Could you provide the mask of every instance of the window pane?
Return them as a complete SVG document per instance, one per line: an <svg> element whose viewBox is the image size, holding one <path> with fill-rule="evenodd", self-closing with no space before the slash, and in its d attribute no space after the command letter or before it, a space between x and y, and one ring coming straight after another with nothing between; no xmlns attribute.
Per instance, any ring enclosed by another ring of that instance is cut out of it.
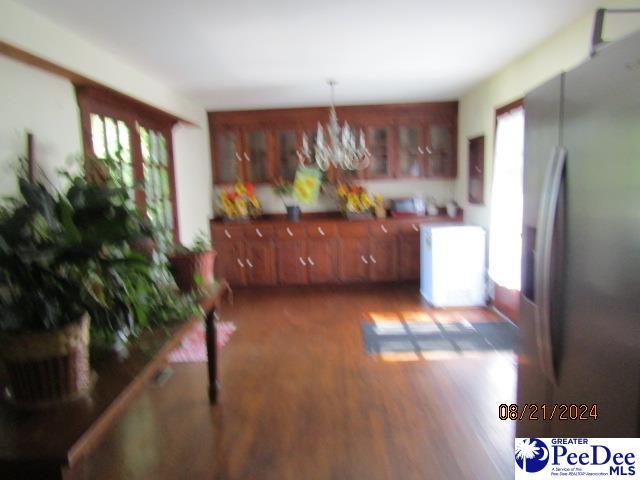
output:
<svg viewBox="0 0 640 480"><path fill-rule="evenodd" d="M156 200L162 200L161 186L160 169L157 167L153 169L154 177L153 181L154 187L154 195Z"/></svg>
<svg viewBox="0 0 640 480"><path fill-rule="evenodd" d="M133 198L134 177L133 172L133 166L128 163L123 163L122 167L123 171L123 180L125 184L129 191L129 195Z"/></svg>
<svg viewBox="0 0 640 480"><path fill-rule="evenodd" d="M157 136L155 132L153 131L149 131L149 141L150 147L149 145L150 158L151 162L155 164L158 160L158 153Z"/></svg>
<svg viewBox="0 0 640 480"><path fill-rule="evenodd" d="M116 126L115 120L109 117L105 117L105 131L106 137L107 155L112 158L118 158L117 154L119 149L119 143Z"/></svg>
<svg viewBox="0 0 640 480"><path fill-rule="evenodd" d="M169 229L173 229L172 204L170 200L166 200L165 203L165 224Z"/></svg>
<svg viewBox="0 0 640 480"><path fill-rule="evenodd" d="M90 117L91 131L93 151L96 157L100 158L104 158L106 155L104 135L104 129L103 122L100 116L96 114L91 114Z"/></svg>
<svg viewBox="0 0 640 480"><path fill-rule="evenodd" d="M145 128L141 127L139 130L140 134L140 138L142 155L144 161L147 162L149 161L150 152L149 151L149 137L148 132Z"/></svg>
<svg viewBox="0 0 640 480"><path fill-rule="evenodd" d="M165 199L170 197L170 187L168 173L167 169L163 169L161 170L162 182L162 195Z"/></svg>
<svg viewBox="0 0 640 480"><path fill-rule="evenodd" d="M158 135L159 143L159 156L160 162L163 166L167 166L168 164L168 154L166 140L164 136L165 135L160 134Z"/></svg>
<svg viewBox="0 0 640 480"><path fill-rule="evenodd" d="M117 128L119 140L120 152L120 157L123 162L131 163L130 140L129 133L129 129L126 124L122 121L117 121Z"/></svg>

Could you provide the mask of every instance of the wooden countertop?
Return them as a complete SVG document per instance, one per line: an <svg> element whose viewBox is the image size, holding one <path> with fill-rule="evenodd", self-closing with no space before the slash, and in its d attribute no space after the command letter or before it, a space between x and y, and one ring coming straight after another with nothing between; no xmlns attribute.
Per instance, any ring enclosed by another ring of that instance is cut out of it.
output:
<svg viewBox="0 0 640 480"><path fill-rule="evenodd" d="M450 217L443 212L435 216L428 216L394 217L388 216L381 219L377 218L361 219L348 219L339 212L315 212L301 213L300 221L294 222L288 220L285 214L265 214L261 217L244 222L228 222L221 218L210 219L211 225L244 225L290 223L299 224L309 222L320 222L324 221L341 222L374 222L372 221L398 222L437 223L451 222L458 223L463 221L463 211L459 209L456 218Z"/></svg>

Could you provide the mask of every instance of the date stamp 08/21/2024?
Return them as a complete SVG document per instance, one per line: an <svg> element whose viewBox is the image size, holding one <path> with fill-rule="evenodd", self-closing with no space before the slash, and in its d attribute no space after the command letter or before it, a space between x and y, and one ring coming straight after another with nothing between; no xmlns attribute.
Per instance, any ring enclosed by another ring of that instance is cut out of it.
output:
<svg viewBox="0 0 640 480"><path fill-rule="evenodd" d="M500 404L498 408L498 415L500 420L515 420L546 421L558 420L561 421L595 421L598 417L598 404L535 404Z"/></svg>

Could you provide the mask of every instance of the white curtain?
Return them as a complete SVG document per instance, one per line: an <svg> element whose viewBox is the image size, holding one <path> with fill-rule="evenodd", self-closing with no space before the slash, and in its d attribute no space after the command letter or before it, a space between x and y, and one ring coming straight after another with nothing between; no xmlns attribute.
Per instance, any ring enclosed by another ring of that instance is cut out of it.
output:
<svg viewBox="0 0 640 480"><path fill-rule="evenodd" d="M489 275L494 282L503 287L516 290L520 289L522 234L523 194L524 118L524 109L520 107L498 117L497 121L493 175L490 224Z"/></svg>

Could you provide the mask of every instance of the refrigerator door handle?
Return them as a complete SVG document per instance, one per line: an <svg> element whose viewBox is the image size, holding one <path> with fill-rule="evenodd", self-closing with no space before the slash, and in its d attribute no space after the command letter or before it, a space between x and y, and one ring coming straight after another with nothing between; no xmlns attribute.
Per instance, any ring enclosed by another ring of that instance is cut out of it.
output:
<svg viewBox="0 0 640 480"><path fill-rule="evenodd" d="M535 284L536 318L535 322L536 338L542 370L549 381L556 385L557 378L553 358L550 317L551 305L551 254L553 235L560 190L568 151L563 147L558 146L554 148L551 161L548 166L543 185L542 196L539 208L536 238L535 265Z"/></svg>

